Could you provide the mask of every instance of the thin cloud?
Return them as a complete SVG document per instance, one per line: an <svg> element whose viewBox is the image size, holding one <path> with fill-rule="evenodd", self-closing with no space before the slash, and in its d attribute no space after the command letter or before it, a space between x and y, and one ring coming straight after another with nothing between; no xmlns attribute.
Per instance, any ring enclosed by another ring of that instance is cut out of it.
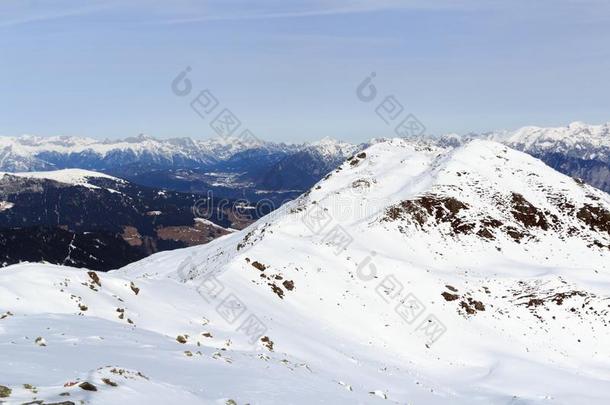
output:
<svg viewBox="0 0 610 405"><path fill-rule="evenodd" d="M312 11L290 12L271 13L244 15L208 15L199 17L168 20L164 23L171 24L178 24L211 21L232 21L255 20L273 19L294 18L301 18L319 16L343 14L356 13L360 13L368 11L361 10L339 9L334 9L332 10L318 10Z"/></svg>
<svg viewBox="0 0 610 405"><path fill-rule="evenodd" d="M184 24L211 21L231 21L302 18L348 14L357 14L381 11L408 9L440 9L458 7L463 7L465 3L461 1L438 0L432 3L421 0L342 0L306 1L298 2L298 7L293 3L272 0L256 4L258 11L242 11L251 9L252 3L237 1L217 1L195 2L191 0L176 0L172 3L134 0L130 2L112 1L90 1L87 6L81 6L82 3L71 0L43 1L34 1L25 5L21 2L9 0L0 4L0 27L8 27L32 23L56 20L64 18L83 16L101 11L108 10L124 17L130 15L135 19L139 19L147 15L153 18L152 23L173 24ZM241 10L236 12L230 10Z"/></svg>
<svg viewBox="0 0 610 405"><path fill-rule="evenodd" d="M26 9L22 7L18 12L12 13L16 15L5 19L5 16L0 16L0 28L10 27L39 22L50 21L59 19L91 14L111 7L111 5L105 5L99 4L99 5L83 7L73 8L61 11L40 12L36 13L30 8Z"/></svg>
<svg viewBox="0 0 610 405"><path fill-rule="evenodd" d="M341 6L298 10L291 11L263 12L247 14L211 14L194 17L182 18L177 18L164 21L167 24L180 24L213 21L231 21L254 20L296 18L303 18L321 16L328 16L346 14L356 14L392 10L407 9L442 8L451 7L456 4L442 1L432 5L427 2L417 1L387 1L379 0L375 1L365 0L354 1L346 5ZM330 2L334 4L344 4L347 2Z"/></svg>

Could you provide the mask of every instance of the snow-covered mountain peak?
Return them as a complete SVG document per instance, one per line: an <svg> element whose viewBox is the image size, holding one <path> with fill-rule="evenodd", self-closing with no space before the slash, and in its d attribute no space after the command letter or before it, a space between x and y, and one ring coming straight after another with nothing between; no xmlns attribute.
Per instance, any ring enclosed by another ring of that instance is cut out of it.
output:
<svg viewBox="0 0 610 405"><path fill-rule="evenodd" d="M441 136L437 141L439 145L453 147L459 146L473 139L482 139L495 140L516 149L527 153L542 160L547 164L560 172L581 178L587 183L607 192L610 192L610 123L598 125L591 125L578 121L562 127L545 128L534 126L528 126L512 131L507 130L477 134L475 133L458 136L451 134Z"/></svg>
<svg viewBox="0 0 610 405"><path fill-rule="evenodd" d="M1 139L8 143L12 143L26 146L32 148L44 148L53 146L63 148L79 148L100 142L92 138L69 136L56 136L44 137L32 135L22 135L18 137L2 137Z"/></svg>
<svg viewBox="0 0 610 405"><path fill-rule="evenodd" d="M329 157L339 157L343 159L351 154L358 149L358 146L353 144L338 140L334 138L330 137L325 137L321 139L304 145L319 152L322 156Z"/></svg>
<svg viewBox="0 0 610 405"><path fill-rule="evenodd" d="M518 149L527 151L529 153L539 154L544 152L563 153L583 159L590 159L591 157L606 158L610 157L610 127L608 123L600 125L590 125L580 122L573 122L567 126L554 128L526 127L517 130L505 137L505 142L510 145Z"/></svg>
<svg viewBox="0 0 610 405"><path fill-rule="evenodd" d="M310 145L318 147L324 147L334 149L338 149L348 144L345 142L332 137L327 136L315 141L310 143Z"/></svg>
<svg viewBox="0 0 610 405"><path fill-rule="evenodd" d="M478 404L522 402L534 404L584 402L605 405L610 397L608 306L610 302L609 196L553 171L535 159L492 141L474 141L458 148L445 148L424 142L393 139L377 143L351 157L306 194L246 228L197 247L159 253L106 275L47 265L17 265L0 271L0 332L11 344L12 350L0 351L0 360L18 370L34 370L43 353L63 359L53 363L54 371L4 376L3 382L20 402L30 401L33 395L22 387L24 381L37 387L36 398L58 401L66 390L72 399L100 403L126 402L129 391L137 393L142 402L221 403L315 403L326 401L339 404L374 403ZM85 380L99 387L91 394L78 387Z"/></svg>
<svg viewBox="0 0 610 405"><path fill-rule="evenodd" d="M177 266L165 265L163 275L175 278L199 279L209 272L241 272L246 258L260 258L260 262L285 270L292 263L308 263L307 269L332 263L349 272L350 266L340 258L362 258L372 253L387 258L389 266L395 266L395 260L417 267L432 266L466 268L483 268L509 258L523 267L511 277L539 275L540 268L547 268L549 274L562 274L557 269L578 269L584 262L601 271L610 272L610 196L598 190L557 172L530 156L493 141L475 140L459 148L443 148L427 142L393 139L377 143L353 156L304 195L254 224L241 234L236 234L195 251L193 260L206 264L205 268L184 272ZM335 246L336 233L341 233L346 246ZM498 272L481 269L481 277L491 277ZM282 246L287 256L277 253L277 246ZM146 270L145 264L135 264L134 268Z"/></svg>
<svg viewBox="0 0 610 405"><path fill-rule="evenodd" d="M575 263L598 250L606 253L610 248L610 225L596 226L593 218L597 216L610 217L610 198L607 194L555 171L533 157L493 141L473 140L460 147L447 149L429 144L396 139L373 145L341 166L337 171L314 187L307 199L336 217L343 217L345 209L353 213L348 224L357 224L353 234L367 234L370 227L380 227L404 234L405 242L412 244L416 242L427 248L442 245L448 250L469 248L475 253L482 250L520 252L524 259L533 262L544 260L538 253L560 248L567 241L581 244L580 255L573 252L562 256L555 255L551 260L570 260ZM528 249L534 243L545 247L539 251Z"/></svg>
<svg viewBox="0 0 610 405"><path fill-rule="evenodd" d="M266 148L273 148L274 144L265 142L253 137L228 136L226 137L215 137L203 140L196 141L202 149L217 156L222 159L226 159L235 154L249 149Z"/></svg>
<svg viewBox="0 0 610 405"><path fill-rule="evenodd" d="M269 328L268 333L276 351L299 352L314 330L316 341L331 342L341 335L341 345L363 365L371 360L360 345L365 343L391 369L400 374L409 363L426 376L457 372L480 367L482 377L471 384L455 386L447 380L433 390L445 398L454 396L440 387L450 387L472 403L476 391L490 403L524 385L495 374L496 367L543 375L545 390L521 394L534 403L544 396L563 397L566 383L576 376L579 362L591 357L592 352L610 354L601 336L608 336L607 323L610 277L610 196L554 171L535 158L493 141L476 140L457 148L443 148L427 142L393 139L379 142L353 156L304 195L246 229L189 251L156 255L120 270L127 276L186 281L186 285L205 286L213 276L226 289L237 292L247 308L261 315ZM441 322L449 337L436 340L432 346L416 332L421 322ZM417 308L425 308L416 322L399 314L403 302L414 302ZM549 345L548 330L557 338ZM597 356L598 367L607 360ZM398 395L393 386L387 396ZM423 403L434 403L434 395ZM427 321L424 312L433 314Z"/></svg>
<svg viewBox="0 0 610 405"><path fill-rule="evenodd" d="M568 129L573 130L580 130L587 129L589 125L581 121L574 121L568 124Z"/></svg>
<svg viewBox="0 0 610 405"><path fill-rule="evenodd" d="M580 121L575 121L565 126L555 127L525 126L515 130L506 130L481 133L470 133L462 136L452 133L443 135L439 139L439 143L451 146L456 146L474 139L481 139L494 140L535 155L543 152L572 154L587 159L589 155L596 153L600 149L606 152L610 145L610 123L595 125L588 124Z"/></svg>

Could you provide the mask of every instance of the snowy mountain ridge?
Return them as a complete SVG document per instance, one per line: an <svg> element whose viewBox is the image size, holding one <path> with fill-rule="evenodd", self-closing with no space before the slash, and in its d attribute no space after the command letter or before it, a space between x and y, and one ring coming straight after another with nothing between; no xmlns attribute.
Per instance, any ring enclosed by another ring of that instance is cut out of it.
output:
<svg viewBox="0 0 610 405"><path fill-rule="evenodd" d="M495 135L496 139L503 139L505 143L514 148L536 154L544 152L562 153L583 159L593 159L610 161L610 123L599 125L590 125L580 122L574 122L565 127L551 128L525 127L511 133Z"/></svg>
<svg viewBox="0 0 610 405"><path fill-rule="evenodd" d="M62 169L62 170L35 172L22 172L12 173L0 172L0 177L7 176L15 176L24 178L45 179L52 180L60 183L74 185L84 186L90 188L100 188L96 185L92 184L87 180L94 178L104 179L119 183L125 183L125 180L121 179L105 174L88 170L78 169Z"/></svg>
<svg viewBox="0 0 610 405"><path fill-rule="evenodd" d="M280 151L295 151L311 147L326 156L347 156L355 151L357 145L327 137L315 142L295 144L243 140L238 137L198 139L184 138L158 139L144 135L116 140L98 140L91 138L67 136L41 137L29 135L23 135L18 137L0 137L0 149L18 156L31 159L42 153L55 153L68 155L82 153L91 153L104 157L112 153L127 152L137 155L157 155L169 160L174 155L204 162L210 159L225 159L236 153L249 149L258 148ZM590 125L580 122L574 122L564 127L545 127L528 126L512 131L491 132L461 136L454 134L447 134L440 138L447 140L458 138L468 139L481 138L505 143L514 148L530 152L551 151L562 153L575 154L582 158L608 158L610 154L610 123L598 125Z"/></svg>
<svg viewBox="0 0 610 405"><path fill-rule="evenodd" d="M448 134L440 137L439 144L449 146L458 146L473 139L485 139L498 141L518 150L522 151L542 160L548 165L565 174L582 179L586 182L606 192L610 192L610 123L599 125L590 125L580 122L574 122L564 127L546 128L531 126L522 128L515 131L503 131L478 134L469 134L462 136L455 134Z"/></svg>
<svg viewBox="0 0 610 405"><path fill-rule="evenodd" d="M106 274L38 264L15 265L0 272L0 343L11 349L0 351L2 364L11 364L11 372L0 371L0 382L11 391L10 400L24 402L37 398L56 402L66 397L96 403L116 402L242 404L290 403L305 404L327 401L338 404L369 403L481 404L496 403L560 404L583 402L602 405L610 400L609 324L610 298L610 195L558 173L531 156L491 141L474 141L458 148L443 148L430 143L396 139L380 142L351 157L307 193L241 231L229 234L203 246L160 253ZM52 365L54 373L42 371ZM35 386L36 393L22 385Z"/></svg>
<svg viewBox="0 0 610 405"><path fill-rule="evenodd" d="M355 152L385 139L371 139L368 143L358 145L327 138L314 142L299 144L287 144L235 137L203 139L177 138L161 140L141 135L120 140L97 141L89 138L61 137L46 138L30 136L11 138L0 138L0 170L13 171L33 171L78 168L101 171L145 185L185 192L195 191L204 193L210 190L235 197L242 194L255 199L259 190L265 190L275 199L293 198L310 187L327 173L334 169ZM610 193L610 124L591 125L575 122L565 127L551 128L525 127L515 131L502 131L468 135L447 134L435 139L440 146L456 147L472 139L486 139L500 142L538 158L562 173L577 177L598 188Z"/></svg>
<svg viewBox="0 0 610 405"><path fill-rule="evenodd" d="M455 145L474 139L485 139L503 143L513 148L535 155L543 153L559 153L583 159L591 159L606 160L610 159L610 122L598 125L592 125L577 121L561 127L549 127L527 126L514 130L493 131L489 132L460 135L452 133L441 135L440 144Z"/></svg>
<svg viewBox="0 0 610 405"><path fill-rule="evenodd" d="M107 165L133 162L139 160L147 160L169 164L208 164L228 159L237 153L252 149L263 149L269 152L293 152L305 149L313 149L329 157L339 156L344 159L354 146L328 138L319 142L299 144L290 144L243 140L237 137L201 139L182 138L158 139L144 135L116 140L98 140L90 138L61 136L51 137L41 137L25 135L18 137L0 137L0 169L11 171L20 171L47 170L61 165L67 161L75 165L91 165L95 158L102 161Z"/></svg>

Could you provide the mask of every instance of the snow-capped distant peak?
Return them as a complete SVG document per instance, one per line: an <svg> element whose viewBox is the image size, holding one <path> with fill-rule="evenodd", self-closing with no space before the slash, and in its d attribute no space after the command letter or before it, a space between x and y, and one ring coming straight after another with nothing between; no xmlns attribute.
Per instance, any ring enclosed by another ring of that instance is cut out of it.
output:
<svg viewBox="0 0 610 405"><path fill-rule="evenodd" d="M358 150L362 148L362 144L361 146L338 140L331 137L325 137L317 141L305 144L305 147L316 151L325 157L343 159L351 155Z"/></svg>
<svg viewBox="0 0 610 405"><path fill-rule="evenodd" d="M512 131L506 130L482 133L471 133L461 136L454 134L447 134L440 137L438 141L439 145L455 147L474 139L484 139L497 141L519 150L538 157L548 154L559 154L566 157L588 160L596 160L604 162L610 162L610 123L598 125L592 125L579 121L575 121L565 126L557 127L526 126Z"/></svg>
<svg viewBox="0 0 610 405"><path fill-rule="evenodd" d="M547 152L557 153L561 153L585 159L593 157L602 158L610 156L610 123L599 125L590 125L576 121L564 127L544 128L531 126L521 128L504 136L505 143L520 150L535 154Z"/></svg>
<svg viewBox="0 0 610 405"><path fill-rule="evenodd" d="M322 138L321 139L310 143L311 145L316 146L334 146L347 144L345 142L338 140L337 139L332 137L327 136Z"/></svg>

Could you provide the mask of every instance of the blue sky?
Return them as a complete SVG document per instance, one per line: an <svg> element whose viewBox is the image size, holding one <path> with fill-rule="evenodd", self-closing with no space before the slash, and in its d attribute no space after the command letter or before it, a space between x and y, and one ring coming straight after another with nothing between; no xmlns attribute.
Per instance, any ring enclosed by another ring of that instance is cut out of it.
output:
<svg viewBox="0 0 610 405"><path fill-rule="evenodd" d="M0 135L69 135L116 138L144 133L160 137L185 136L204 138L213 135L208 122L190 110L188 97L176 97L169 86L176 75L188 65L194 94L209 88L223 107L229 108L257 137L270 140L303 141L329 136L354 141L392 135L392 130L375 113L376 102L364 103L356 97L355 89L370 72L376 72L374 83L381 97L393 94L408 112L417 116L431 134L517 128L524 125L563 125L576 120L597 123L610 121L610 2L603 0L568 0L506 1L482 0L424 1L358 0L278 1L216 0L133 1L0 0Z"/></svg>

